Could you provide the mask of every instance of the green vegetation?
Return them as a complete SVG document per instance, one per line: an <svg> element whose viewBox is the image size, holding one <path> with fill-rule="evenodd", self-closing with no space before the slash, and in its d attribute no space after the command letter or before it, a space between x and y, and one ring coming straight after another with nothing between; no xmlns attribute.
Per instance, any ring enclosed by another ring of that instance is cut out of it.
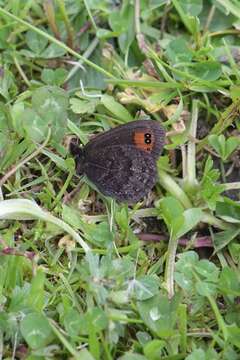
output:
<svg viewBox="0 0 240 360"><path fill-rule="evenodd" d="M240 59L240 0L50 0L38 1L0 0L0 253L0 359L156 360L219 360L236 360L240 358ZM167 134L167 142L158 163L158 182L147 198L135 205L119 204L97 192L85 177L76 177L75 164L67 146L72 136L77 136L84 145L93 135L123 123L140 118L150 118L162 122Z"/></svg>

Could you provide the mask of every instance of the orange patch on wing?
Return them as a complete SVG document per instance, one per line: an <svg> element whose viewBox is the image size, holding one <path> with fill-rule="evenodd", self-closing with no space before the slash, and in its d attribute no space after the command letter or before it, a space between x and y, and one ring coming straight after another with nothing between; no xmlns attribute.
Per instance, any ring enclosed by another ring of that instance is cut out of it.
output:
<svg viewBox="0 0 240 360"><path fill-rule="evenodd" d="M142 150L150 152L153 150L154 142L154 134L150 131L152 130L147 130L143 131L135 131L133 135L133 141L136 147Z"/></svg>

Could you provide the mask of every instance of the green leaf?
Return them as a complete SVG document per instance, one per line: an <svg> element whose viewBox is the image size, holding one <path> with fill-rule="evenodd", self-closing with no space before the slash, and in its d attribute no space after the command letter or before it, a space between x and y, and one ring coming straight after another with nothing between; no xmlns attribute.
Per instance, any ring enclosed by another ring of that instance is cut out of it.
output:
<svg viewBox="0 0 240 360"><path fill-rule="evenodd" d="M117 37L119 34L119 32L116 32L101 28L102 29L98 29L96 34L99 39L106 39L114 37Z"/></svg>
<svg viewBox="0 0 240 360"><path fill-rule="evenodd" d="M98 333L107 328L108 324L108 319L105 313L102 309L97 307L92 307L94 308L89 309L86 315L85 316L85 324L90 328L94 327L94 331L97 333Z"/></svg>
<svg viewBox="0 0 240 360"><path fill-rule="evenodd" d="M216 284L210 283L209 282L197 281L196 284L196 289L199 295L206 297L213 296L215 295L217 287L216 288Z"/></svg>
<svg viewBox="0 0 240 360"><path fill-rule="evenodd" d="M177 236L178 238L182 236L191 230L202 220L203 214L202 210L198 208L191 208L193 209L188 209L184 211L183 216L184 220L182 225L179 230L178 229Z"/></svg>
<svg viewBox="0 0 240 360"><path fill-rule="evenodd" d="M152 275L145 275L134 280L134 292L137 299L138 300L146 300L152 297L158 293L159 289L159 281L157 277Z"/></svg>
<svg viewBox="0 0 240 360"><path fill-rule="evenodd" d="M80 229L82 225L82 221L79 215L79 211L64 204L63 203L62 210L62 216L63 220L70 224L72 226L77 229Z"/></svg>
<svg viewBox="0 0 240 360"><path fill-rule="evenodd" d="M38 55L44 50L47 45L48 41L46 38L34 31L30 30L29 30L26 35L26 41L27 45L31 51L37 55Z"/></svg>
<svg viewBox="0 0 240 360"><path fill-rule="evenodd" d="M216 208L216 215L220 217L226 221L237 224L240 223L240 204L238 204L238 203L226 198L224 198L224 202L218 202Z"/></svg>
<svg viewBox="0 0 240 360"><path fill-rule="evenodd" d="M185 210L178 200L172 197L166 197L159 201L159 205L160 213L169 229L172 234L178 238L182 236L186 233L192 229L201 221L203 214L200 208L195 208Z"/></svg>
<svg viewBox="0 0 240 360"><path fill-rule="evenodd" d="M220 174L219 170L215 169L213 169L213 161L209 156L205 164L203 177L200 184L200 196L208 205L211 210L215 210L217 202L221 200L223 198L219 195L225 190L225 186L216 182L218 179Z"/></svg>
<svg viewBox="0 0 240 360"><path fill-rule="evenodd" d="M41 51L40 57L44 59L52 59L56 58L61 57L64 55L65 55L66 51L65 49L57 45L58 44L51 43L42 53Z"/></svg>
<svg viewBox="0 0 240 360"><path fill-rule="evenodd" d="M41 78L43 82L49 85L54 85L61 86L64 82L67 77L68 73L64 68L60 68L55 70L51 69L43 69L42 73L41 74Z"/></svg>
<svg viewBox="0 0 240 360"><path fill-rule="evenodd" d="M155 296L150 299L143 301L137 303L137 307L140 315L145 324L155 333L159 336L165 338L171 337L175 331L175 326L177 318L178 298L176 297L171 300L169 300L167 296L163 294L160 294Z"/></svg>
<svg viewBox="0 0 240 360"><path fill-rule="evenodd" d="M83 144L86 144L88 141L88 136L74 123L68 119L67 125L69 130L78 137L79 137L79 138Z"/></svg>
<svg viewBox="0 0 240 360"><path fill-rule="evenodd" d="M205 352L203 349L199 348L200 349L195 349L191 354L186 357L186 360L207 360Z"/></svg>
<svg viewBox="0 0 240 360"><path fill-rule="evenodd" d="M96 360L87 349L83 349L82 351L81 349L77 358L77 360Z"/></svg>
<svg viewBox="0 0 240 360"><path fill-rule="evenodd" d="M112 11L109 16L109 22L110 26L114 32L118 33L118 43L120 48L123 53L127 53L126 52L133 41L135 37L134 18L134 7L128 2L123 2L123 4L120 11Z"/></svg>
<svg viewBox="0 0 240 360"><path fill-rule="evenodd" d="M133 120L132 116L131 115L126 108L116 101L115 100L112 96L106 94L101 97L101 101L102 103L106 108L109 111L118 119L122 120L123 122L127 122Z"/></svg>
<svg viewBox="0 0 240 360"><path fill-rule="evenodd" d="M31 306L33 310L38 311L39 311L43 310L45 297L44 288L45 280L45 276L44 272L40 269L39 269L36 274L33 278L32 280L29 294L27 298L27 303L28 301L29 306Z"/></svg>
<svg viewBox="0 0 240 360"><path fill-rule="evenodd" d="M65 134L67 127L67 116L68 100L68 96L66 92L60 88L53 86L44 86L37 89L33 92L32 99L32 103L33 109L41 118L41 125L44 121L45 130L46 132L46 126L51 128L51 138L53 142L58 143L60 142Z"/></svg>
<svg viewBox="0 0 240 360"><path fill-rule="evenodd" d="M55 154L54 153L44 149L42 152L45 155L51 159L51 161L57 165L57 167L64 171L73 171L75 167L74 164L74 162L71 158L72 162L73 163L69 164L70 159L68 159L68 161Z"/></svg>
<svg viewBox="0 0 240 360"><path fill-rule="evenodd" d="M223 161L227 160L227 159L238 146L240 146L240 139L236 137L230 137L226 140L223 134L222 134L218 136L216 135L210 135L208 138L208 140L210 144L220 156L223 160Z"/></svg>
<svg viewBox="0 0 240 360"><path fill-rule="evenodd" d="M64 325L69 337L79 336L83 322L83 316L80 315L79 311L78 311L75 309L70 309L66 314L64 317Z"/></svg>
<svg viewBox="0 0 240 360"><path fill-rule="evenodd" d="M147 359L156 360L162 359L161 358L164 352L164 348L166 347L166 342L162 340L155 339L153 340L148 342L144 347L144 354L146 355Z"/></svg>
<svg viewBox="0 0 240 360"><path fill-rule="evenodd" d="M179 230L182 226L184 221L184 219L183 215L184 209L180 202L176 199L172 197L169 196L164 198L159 201L159 206L160 214L163 218L170 231L174 234L177 234Z"/></svg>
<svg viewBox="0 0 240 360"><path fill-rule="evenodd" d="M225 160L237 149L240 145L240 139L236 137L229 137L226 142L226 153L224 161Z"/></svg>
<svg viewBox="0 0 240 360"><path fill-rule="evenodd" d="M97 245L95 246L106 247L113 241L113 234L110 230L108 222L101 222L97 224L91 224L83 223L82 228L83 228L87 238L90 243Z"/></svg>
<svg viewBox="0 0 240 360"><path fill-rule="evenodd" d="M179 4L181 5L184 12L190 15L195 16L199 15L201 13L203 5L202 0L179 0Z"/></svg>
<svg viewBox="0 0 240 360"><path fill-rule="evenodd" d="M4 71L2 68L2 73L0 73L0 94L5 100L10 101L10 98L12 98L16 95L17 89L15 82L15 78L11 71L10 71L6 68L4 68Z"/></svg>
<svg viewBox="0 0 240 360"><path fill-rule="evenodd" d="M240 349L240 328L236 324L232 324L232 325L228 327L229 341L235 346L239 349Z"/></svg>
<svg viewBox="0 0 240 360"><path fill-rule="evenodd" d="M174 276L175 280L180 287L186 291L190 292L189 293L193 291L194 287L193 269L197 264L199 260L198 254L192 251L188 251L188 252L180 254L179 259L176 263L175 266L175 272Z"/></svg>
<svg viewBox="0 0 240 360"><path fill-rule="evenodd" d="M84 100L76 98L71 98L70 101L71 109L74 113L79 114L92 114L95 110L96 107L99 102L98 100L94 99L88 100Z"/></svg>
<svg viewBox="0 0 240 360"><path fill-rule="evenodd" d="M215 252L217 252L224 248L225 247L234 239L238 236L240 232L240 228L232 228L234 229L229 229L224 231L213 234L213 241Z"/></svg>
<svg viewBox="0 0 240 360"><path fill-rule="evenodd" d="M196 35L199 31L199 22L198 18L191 15L187 13L183 7L185 3L185 1L181 0L172 0L172 2L174 6L179 14L181 18L181 19L185 26L191 34L195 34Z"/></svg>
<svg viewBox="0 0 240 360"><path fill-rule="evenodd" d="M51 342L53 338L53 333L51 328L45 316L39 313L33 313L26 315L23 319L20 324L20 330L23 337L27 343L30 347L30 348L35 349L41 348L45 346Z"/></svg>
<svg viewBox="0 0 240 360"><path fill-rule="evenodd" d="M237 272L229 267L224 267L220 275L218 286L218 287L221 291L221 292L227 296L240 296L240 281Z"/></svg>
<svg viewBox="0 0 240 360"><path fill-rule="evenodd" d="M220 77L221 73L221 65L219 62L209 61L204 61L206 62L194 63L196 64L191 64L191 67L189 67L189 72L193 75L203 80L211 81L215 81L216 80Z"/></svg>
<svg viewBox="0 0 240 360"><path fill-rule="evenodd" d="M168 45L166 51L166 53L169 59L175 64L179 63L180 62L189 62L192 60L193 54L193 53L187 45L187 43L185 39L179 37L179 38L172 40Z"/></svg>
<svg viewBox="0 0 240 360"><path fill-rule="evenodd" d="M195 266L195 269L198 274L202 276L200 277L210 282L217 282L219 274L219 270L215 264L205 259L201 259Z"/></svg>
<svg viewBox="0 0 240 360"><path fill-rule="evenodd" d="M22 115L23 124L22 124L25 131L26 136L33 141L39 143L43 141L46 137L48 132L48 124L45 118L38 115L34 110L30 109L26 109Z"/></svg>
<svg viewBox="0 0 240 360"><path fill-rule="evenodd" d="M221 143L223 143L223 141L220 142L219 140L220 140L218 135L214 134L208 137L208 141L209 143L219 155L222 155L222 153L224 150L224 148L222 148ZM223 135L221 135L224 139L225 139Z"/></svg>
<svg viewBox="0 0 240 360"><path fill-rule="evenodd" d="M175 279L179 286L190 293L196 292L200 295L205 297L210 295L214 295L216 292L219 273L219 269L211 262L207 260L199 260L197 253L190 251L180 255L180 258L177 262L175 266Z"/></svg>

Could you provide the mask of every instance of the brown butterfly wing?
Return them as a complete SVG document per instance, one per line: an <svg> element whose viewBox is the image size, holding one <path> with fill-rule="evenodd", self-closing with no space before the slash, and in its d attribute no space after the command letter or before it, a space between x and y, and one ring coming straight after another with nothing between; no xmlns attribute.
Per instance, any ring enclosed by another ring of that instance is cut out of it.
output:
<svg viewBox="0 0 240 360"><path fill-rule="evenodd" d="M116 145L112 146L108 146L104 148L98 149L98 153L95 157L94 162L89 161L88 156L87 156L83 165L84 171L87 176L97 187L103 194L114 198L121 202L137 202L147 194L153 187L156 181L156 161L151 154L129 145Z"/></svg>
<svg viewBox="0 0 240 360"><path fill-rule="evenodd" d="M110 145L131 145L147 152L151 153L153 157L157 158L160 154L164 145L165 139L165 132L162 126L157 121L149 120L136 120L119 126L115 128L98 135L94 138L86 145L84 149L87 154L93 158L98 151L98 149L101 149ZM150 137L151 144L147 144L144 142L149 142L149 137Z"/></svg>

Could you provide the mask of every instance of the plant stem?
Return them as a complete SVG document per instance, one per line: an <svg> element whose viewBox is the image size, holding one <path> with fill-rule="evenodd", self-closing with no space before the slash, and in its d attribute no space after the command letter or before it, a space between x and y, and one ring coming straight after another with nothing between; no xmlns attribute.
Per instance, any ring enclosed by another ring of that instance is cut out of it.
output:
<svg viewBox="0 0 240 360"><path fill-rule="evenodd" d="M88 4L88 0L83 0L84 2L85 7L87 11L89 17L93 27L97 33L98 28L95 22L94 17L93 17L90 9Z"/></svg>
<svg viewBox="0 0 240 360"><path fill-rule="evenodd" d="M225 323L217 306L215 301L212 296L208 295L207 294L208 301L209 301L216 318L218 324L219 330L220 328L223 334L224 340L227 341L228 335L228 331Z"/></svg>
<svg viewBox="0 0 240 360"><path fill-rule="evenodd" d="M225 186L225 190L231 190L240 189L240 182L231 182L233 183L228 183L222 184Z"/></svg>
<svg viewBox="0 0 240 360"><path fill-rule="evenodd" d="M166 287L170 300L174 295L174 273L175 259L178 241L179 240L171 235L170 238L168 246L167 256L166 260L165 277Z"/></svg>
<svg viewBox="0 0 240 360"><path fill-rule="evenodd" d="M82 55L84 59L86 59L91 56L91 55L99 43L99 41L97 37L95 37L86 50ZM81 60L77 62L75 66L70 70L66 79L65 82L69 81L75 74L78 70L82 68L85 70L81 65L84 63L84 60L81 59Z"/></svg>
<svg viewBox="0 0 240 360"><path fill-rule="evenodd" d="M30 82L24 72L16 56L13 56L13 59L17 69L23 80L28 87L30 87Z"/></svg>
<svg viewBox="0 0 240 360"><path fill-rule="evenodd" d="M69 172L68 176L64 184L59 192L56 197L53 203L52 208L53 210L55 207L63 196L68 186L69 185L74 173L73 172Z"/></svg>
<svg viewBox="0 0 240 360"><path fill-rule="evenodd" d="M186 184L190 189L194 189L197 183L196 176L196 147L195 142L190 140L188 144L187 153L187 169L186 171L187 175L186 179L184 179ZM197 100L193 100L192 114L192 118L189 133L190 138L191 138L195 139L196 137L197 124L198 116L198 102Z"/></svg>
<svg viewBox="0 0 240 360"><path fill-rule="evenodd" d="M187 305L185 304L180 304L179 307L178 311L179 317L179 324L180 340L180 344L182 354L187 352Z"/></svg>

